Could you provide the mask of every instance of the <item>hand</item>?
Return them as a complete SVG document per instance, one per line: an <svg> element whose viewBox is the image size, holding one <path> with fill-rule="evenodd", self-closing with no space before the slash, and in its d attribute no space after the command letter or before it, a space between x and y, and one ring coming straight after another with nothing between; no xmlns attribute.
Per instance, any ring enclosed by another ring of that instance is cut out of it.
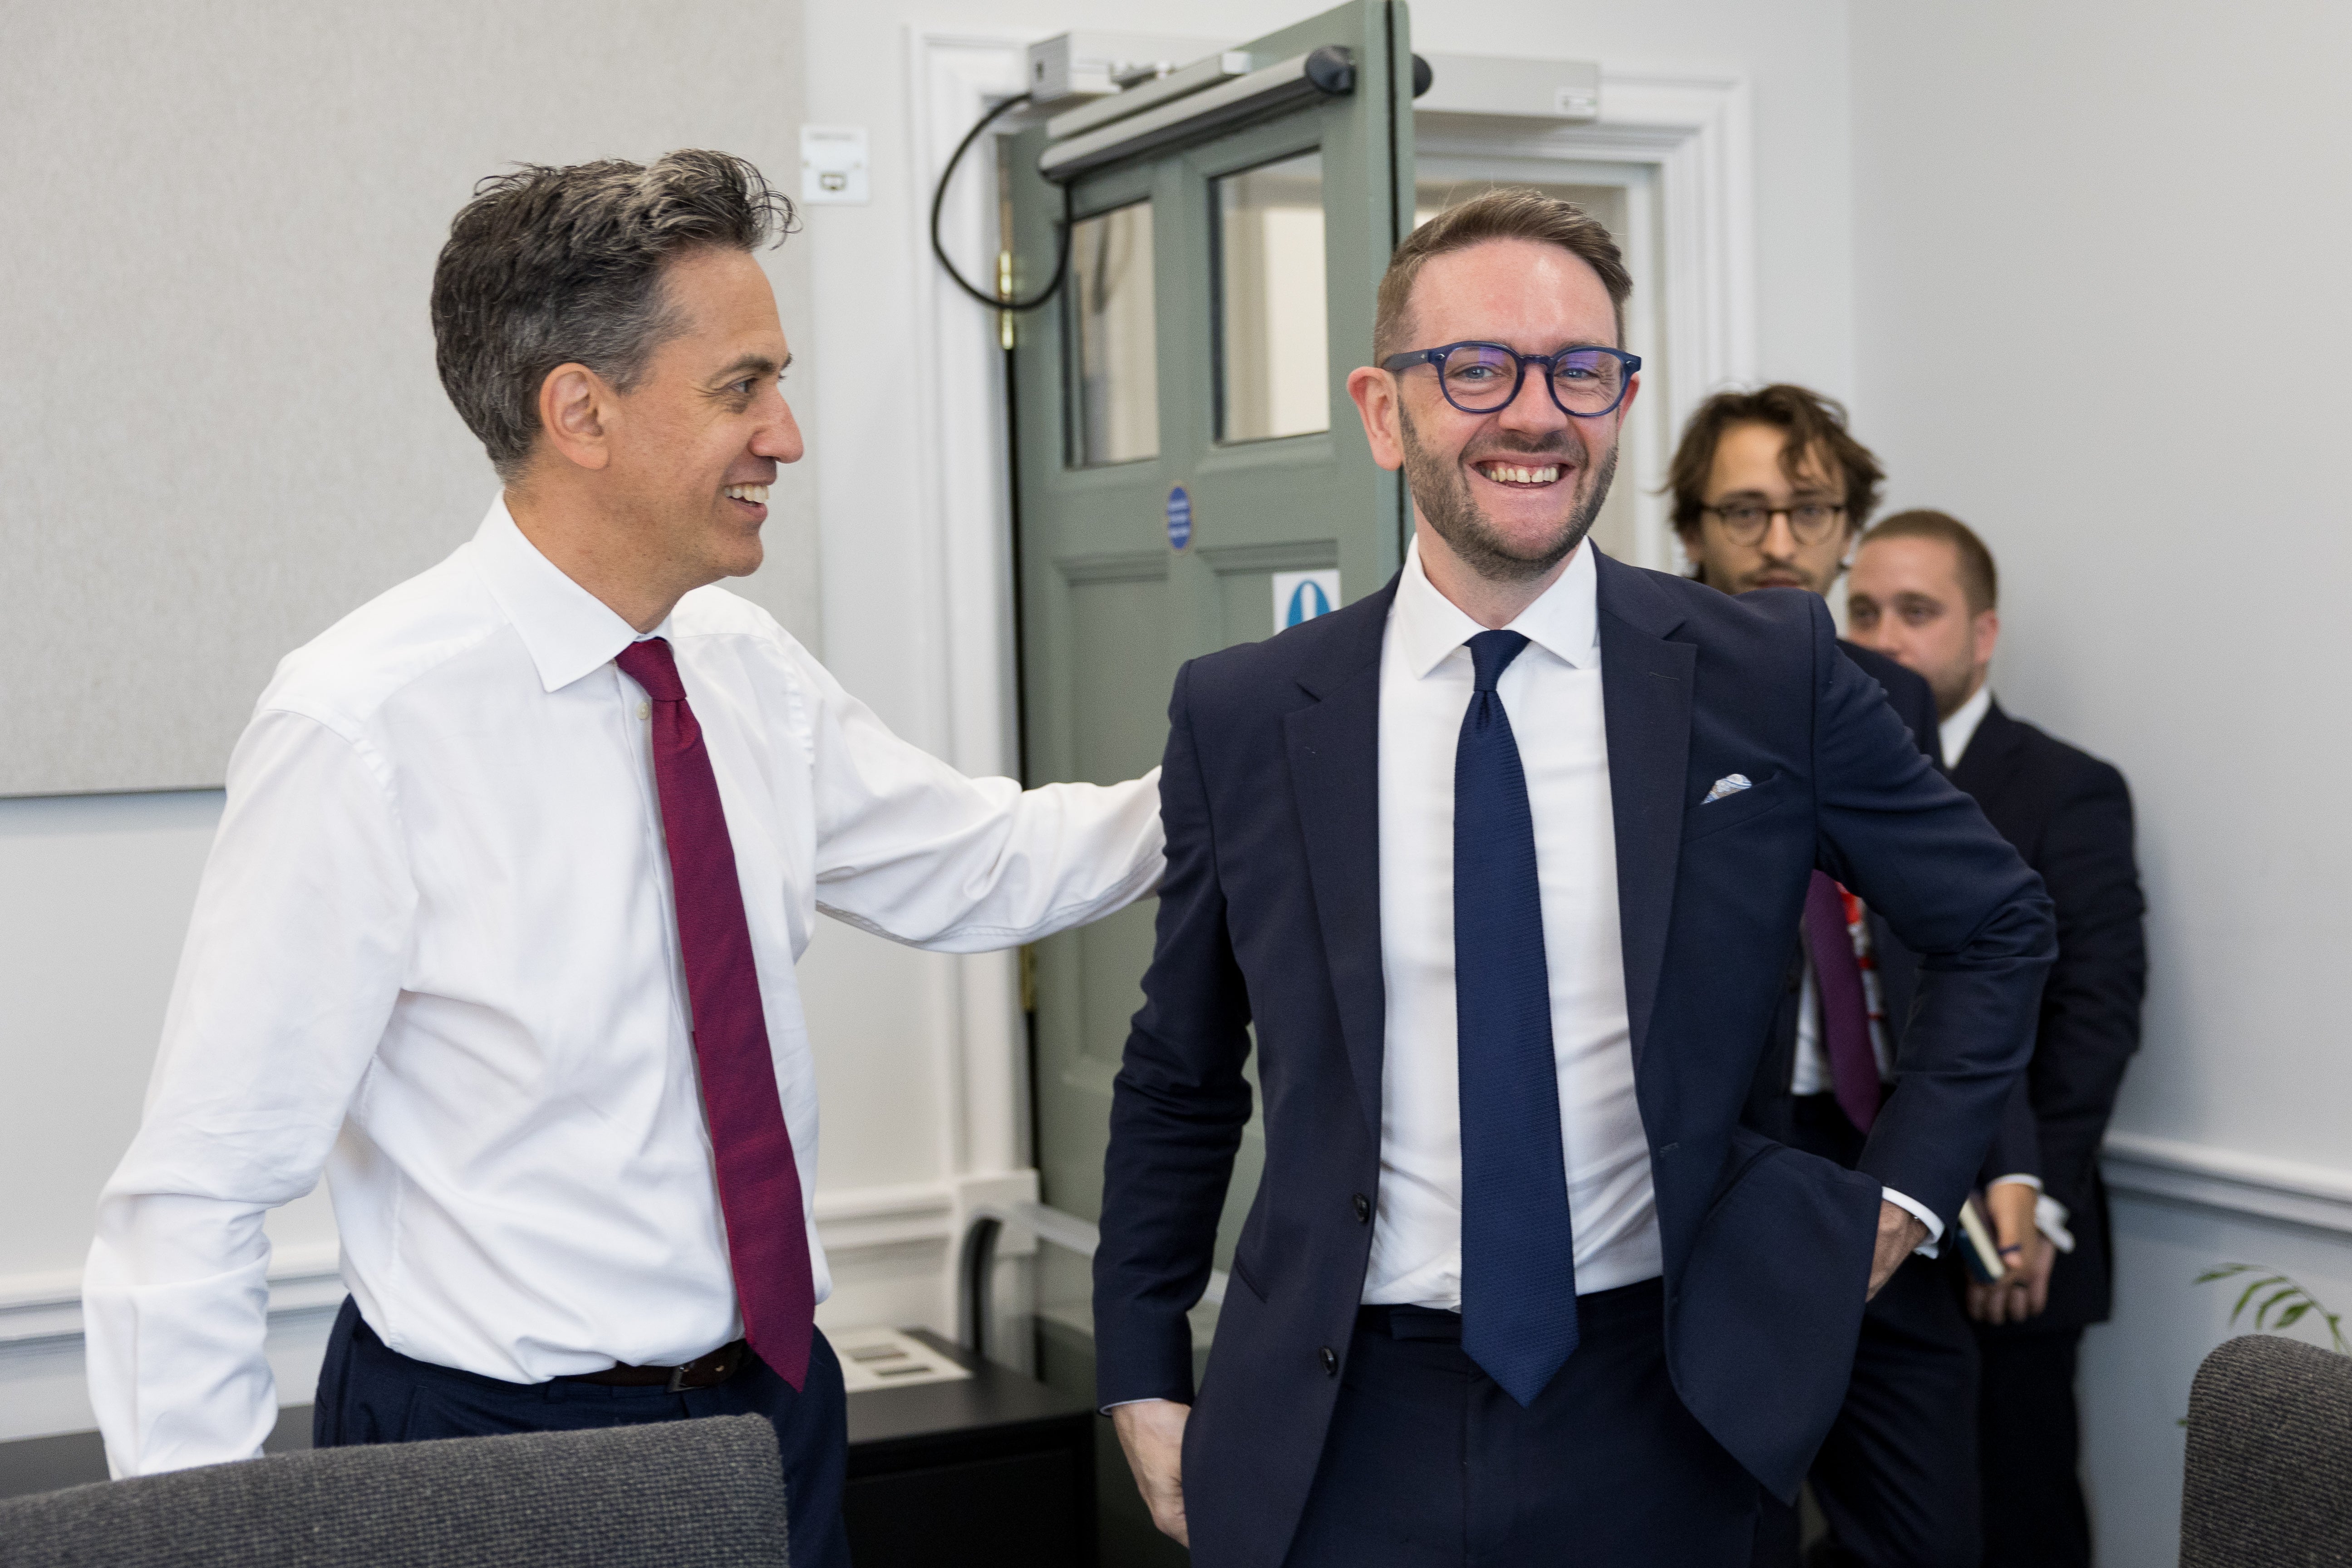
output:
<svg viewBox="0 0 2352 1568"><path fill-rule="evenodd" d="M2010 1252L2005 1232L2001 1233L2004 1259L2013 1265L2000 1279L1987 1284L1969 1283L1967 1295L1967 1309L1971 1318L1986 1323L2021 1322L2045 1310L2057 1248L2033 1232L2018 1252ZM2031 1189L2007 1183L2009 1186L2031 1194ZM1989 1199L2003 1189L1998 1186L1988 1195Z"/></svg>
<svg viewBox="0 0 2352 1568"><path fill-rule="evenodd" d="M1879 1216L1874 1257L1866 1298L1874 1298L1900 1266L1927 1237L1926 1225L1908 1210L1883 1199Z"/></svg>
<svg viewBox="0 0 2352 1568"><path fill-rule="evenodd" d="M1181 1485L1181 1441L1191 1406L1171 1401L1156 1399L1116 1405L1110 1412L1118 1439L1156 1527L1178 1542L1190 1546Z"/></svg>

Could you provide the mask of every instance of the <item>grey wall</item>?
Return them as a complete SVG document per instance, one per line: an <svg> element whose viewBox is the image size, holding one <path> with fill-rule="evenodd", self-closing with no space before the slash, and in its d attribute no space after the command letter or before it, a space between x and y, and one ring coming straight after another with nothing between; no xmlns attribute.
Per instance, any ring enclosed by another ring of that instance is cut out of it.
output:
<svg viewBox="0 0 2352 1568"><path fill-rule="evenodd" d="M707 144L742 153L795 192L803 83L799 0L680 0L653 7L617 0L427 0L392 7L277 0L164 5L95 1L0 9L0 614L14 652L0 663L0 795L217 784L230 745L277 659L362 602L437 560L469 535L497 489L487 462L437 387L425 307L430 271L448 220L478 177L518 161L562 163ZM769 531L770 562L747 590L813 639L817 585L806 477L788 473ZM769 254L789 336L806 337L805 241Z"/></svg>
<svg viewBox="0 0 2352 1568"><path fill-rule="evenodd" d="M1852 37L1857 429L1889 464L1889 504L1948 508L1985 534L2002 567L2004 637L1993 683L2008 707L2121 765L2137 800L2153 965L2145 1041L2116 1119L2120 1140L2158 1139L2153 1181L2117 1198L2118 1315L2085 1342L2085 1447L2106 1565L2172 1561L2186 1392L2198 1359L2227 1332L2227 1299L2194 1275L2238 1258L2293 1268L2340 1311L2352 1300L2352 1058L2342 1049L2346 889L2352 885L2352 830L2336 803L2352 763L2336 678L2352 661L2344 430L2351 411L2352 315L2342 259L2352 241L2342 85L2352 71L2352 11L2311 0L2243 7L2191 0L2090 0L2062 6L1991 3L1854 6Z"/></svg>

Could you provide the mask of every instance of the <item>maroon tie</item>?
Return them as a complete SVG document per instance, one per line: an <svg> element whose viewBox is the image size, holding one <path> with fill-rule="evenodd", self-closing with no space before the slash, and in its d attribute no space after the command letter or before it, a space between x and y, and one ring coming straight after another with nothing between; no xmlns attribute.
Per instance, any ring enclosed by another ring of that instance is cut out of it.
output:
<svg viewBox="0 0 2352 1568"><path fill-rule="evenodd" d="M796 1391L803 1384L811 1349L814 1300L799 1176L780 1100L757 973L730 836L709 755L666 639L633 642L615 661L652 699L651 745L669 861L695 1048L735 1285L750 1347Z"/></svg>
<svg viewBox="0 0 2352 1568"><path fill-rule="evenodd" d="M1822 1006L1823 1041L1836 1101L1857 1129L1867 1133L1881 1104L1881 1085L1870 1036L1868 1008L1860 971L1849 929L1844 900L1834 880L1816 870L1809 885L1804 919Z"/></svg>

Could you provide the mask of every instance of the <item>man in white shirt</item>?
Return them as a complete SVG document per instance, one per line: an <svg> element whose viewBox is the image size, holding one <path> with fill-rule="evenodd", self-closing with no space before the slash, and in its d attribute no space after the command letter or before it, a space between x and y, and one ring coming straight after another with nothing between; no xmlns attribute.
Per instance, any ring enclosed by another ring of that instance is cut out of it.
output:
<svg viewBox="0 0 2352 1568"><path fill-rule="evenodd" d="M1877 687L1842 657L1819 599L1780 593L1739 599L1605 559L1583 542L1606 491L1639 360L1620 347L1628 277L1607 231L1566 202L1506 189L1450 208L1402 244L1381 287L1375 366L1350 376L1374 460L1404 470L1416 511L1409 559L1387 588L1271 639L1192 660L1177 679L1162 791L1169 841L1155 957L1116 1084L1096 1273L1097 1382L1155 1520L1208 1568L1747 1564L1761 1488L1789 1498L1836 1410L1867 1295L1952 1216L2028 1046L2050 921L2032 875L1916 747ZM1738 1129L1794 923L1816 866L1864 890L1933 964L1902 1077L1855 1171ZM1185 1317L1211 1268L1232 1159L1254 1098L1244 1065L1255 1048L1265 1160L1196 1398Z"/></svg>
<svg viewBox="0 0 2352 1568"><path fill-rule="evenodd" d="M322 1446L756 1412L773 1419L785 1460L794 1563L845 1563L839 1514L845 1438L840 1369L809 1316L829 1280L810 1213L817 1127L814 1069L793 968L820 911L911 945L962 952L1018 944L1118 909L1156 884L1162 844L1153 778L1107 788L969 779L896 738L763 611L710 584L759 566L769 484L803 445L779 384L791 357L756 250L789 226L790 206L740 159L685 151L652 163L529 168L486 183L455 221L432 290L441 377L505 484L472 541L285 659L237 747L139 1134L104 1193L84 1289L91 1393L117 1476L252 1457L277 1415L264 1342L267 1211L330 1177L350 1292L320 1377L315 1435Z"/></svg>

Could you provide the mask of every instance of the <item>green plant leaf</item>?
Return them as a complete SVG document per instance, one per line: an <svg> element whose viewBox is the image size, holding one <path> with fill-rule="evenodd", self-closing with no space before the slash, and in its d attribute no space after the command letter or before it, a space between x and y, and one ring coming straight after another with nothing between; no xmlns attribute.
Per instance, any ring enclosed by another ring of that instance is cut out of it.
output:
<svg viewBox="0 0 2352 1568"><path fill-rule="evenodd" d="M2300 1289L2290 1281L2282 1289L2266 1297L2256 1309L2254 1321L2258 1328L2265 1328L2270 1326L2265 1321L2267 1315L2284 1302L2304 1294Z"/></svg>
<svg viewBox="0 0 2352 1568"><path fill-rule="evenodd" d="M2229 1321L2233 1327L2254 1296L2264 1289L2278 1282L2282 1277L2273 1275L2258 1280L2248 1285L2231 1312Z"/></svg>

